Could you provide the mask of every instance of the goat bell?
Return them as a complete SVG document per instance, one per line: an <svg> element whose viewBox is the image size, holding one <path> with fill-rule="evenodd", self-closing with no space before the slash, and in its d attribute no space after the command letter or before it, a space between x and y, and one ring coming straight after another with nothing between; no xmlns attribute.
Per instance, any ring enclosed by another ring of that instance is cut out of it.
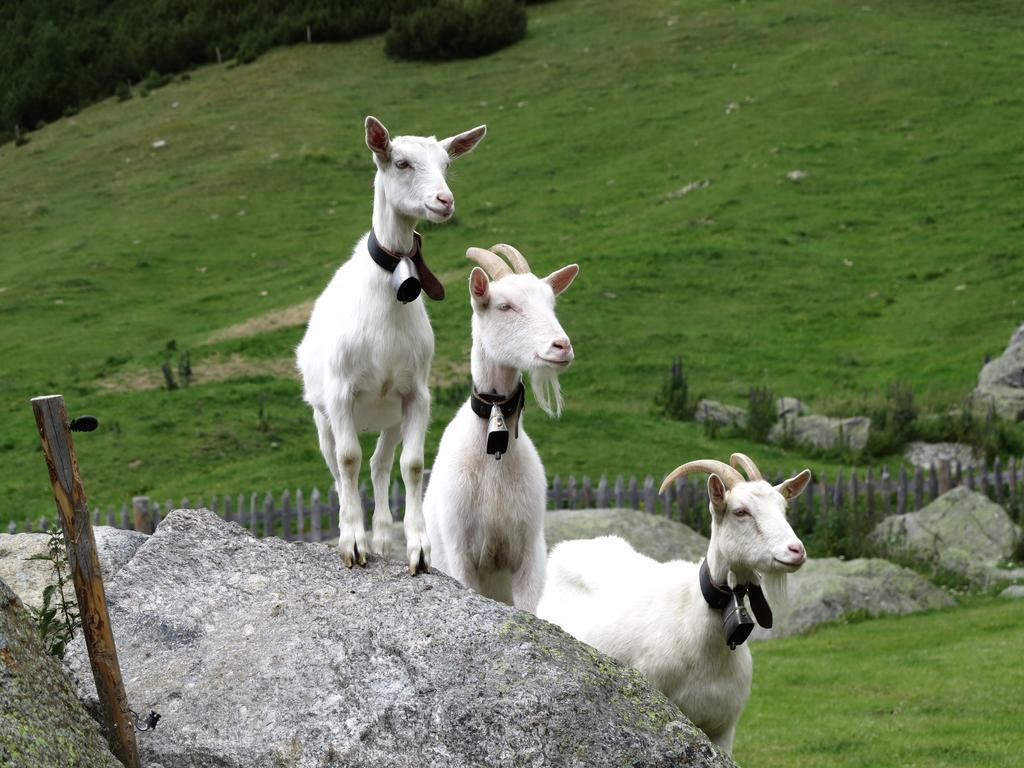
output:
<svg viewBox="0 0 1024 768"><path fill-rule="evenodd" d="M492 406L488 424L486 451L488 455L495 455L496 460L500 460L501 454L507 452L509 444L509 431L506 425L504 417L499 406L496 404Z"/></svg>
<svg viewBox="0 0 1024 768"><path fill-rule="evenodd" d="M723 610L723 618L726 642L732 650L746 641L753 629L755 624L747 612L741 596L733 591L730 604Z"/></svg>
<svg viewBox="0 0 1024 768"><path fill-rule="evenodd" d="M404 304L413 301L420 295L421 287L417 267L410 258L400 258L391 275L391 284L398 300Z"/></svg>

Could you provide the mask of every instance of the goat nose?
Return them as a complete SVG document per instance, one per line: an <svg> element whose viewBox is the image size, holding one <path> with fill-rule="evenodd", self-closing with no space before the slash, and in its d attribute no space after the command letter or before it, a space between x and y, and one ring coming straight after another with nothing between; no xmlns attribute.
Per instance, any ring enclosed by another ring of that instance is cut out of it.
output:
<svg viewBox="0 0 1024 768"><path fill-rule="evenodd" d="M445 208L449 208L453 206L454 200L453 196L449 193L438 193L436 196L437 201L442 204Z"/></svg>
<svg viewBox="0 0 1024 768"><path fill-rule="evenodd" d="M788 551L791 552L796 559L802 562L806 559L806 551L804 546L801 541L797 540L788 545Z"/></svg>
<svg viewBox="0 0 1024 768"><path fill-rule="evenodd" d="M571 343L568 337L562 337L560 338L556 338L551 344L553 349L563 352L571 352L572 348Z"/></svg>

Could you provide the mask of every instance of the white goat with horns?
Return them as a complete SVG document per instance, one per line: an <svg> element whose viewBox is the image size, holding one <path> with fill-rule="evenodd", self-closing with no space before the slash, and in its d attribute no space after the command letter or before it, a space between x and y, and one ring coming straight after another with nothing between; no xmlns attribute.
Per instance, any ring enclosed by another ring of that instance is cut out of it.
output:
<svg viewBox="0 0 1024 768"><path fill-rule="evenodd" d="M455 201L445 179L449 162L472 150L487 132L484 125L438 142L434 137L399 136L392 139L384 125L370 115L365 122L366 141L376 165L372 229L358 242L350 259L340 267L315 304L304 339L297 349L297 365L303 377L304 398L312 408L322 453L336 483L340 504L338 549L345 565L366 564L367 543L357 482L362 457L357 433L368 430L381 432L370 464L374 494L373 551L388 554L392 517L387 496L396 443L403 442L400 466L406 493L405 531L409 572L430 569L430 548L422 513L423 450L430 403L428 380L435 343L423 300L417 300L421 287L433 300L444 298L443 286L424 264L415 225L421 217L437 223L451 219Z"/></svg>
<svg viewBox="0 0 1024 768"><path fill-rule="evenodd" d="M742 600L748 594L758 623L771 627L771 612L759 583L763 579L772 598L783 595L786 574L797 570L806 560L806 551L785 518L787 501L801 494L811 477L808 469L774 487L764 480L753 461L739 452L731 456L731 466L715 460L692 461L677 468L664 480L662 491L677 478L692 472L707 472L712 532L706 559L700 564L678 561L659 563L634 551L622 538L610 536L590 540L564 542L556 546L549 559L549 580L536 615L555 623L581 640L642 672L721 748L731 754L736 727L750 693L753 660L744 641L753 627ZM747 481L736 469L737 465L747 471Z"/></svg>
<svg viewBox="0 0 1024 768"><path fill-rule="evenodd" d="M434 547L435 566L473 590L533 612L543 591L546 563L546 549L543 526L547 484L541 459L521 423L525 394L521 373L528 370L537 404L550 416L560 413L561 397L557 374L571 364L575 353L554 312L555 298L569 287L580 269L572 263L541 279L534 275L522 254L511 246L500 244L489 249L469 248L466 256L477 263L469 277L472 312L471 368L474 393L456 414L442 436L424 503L428 534ZM497 254L505 255L512 270Z"/></svg>

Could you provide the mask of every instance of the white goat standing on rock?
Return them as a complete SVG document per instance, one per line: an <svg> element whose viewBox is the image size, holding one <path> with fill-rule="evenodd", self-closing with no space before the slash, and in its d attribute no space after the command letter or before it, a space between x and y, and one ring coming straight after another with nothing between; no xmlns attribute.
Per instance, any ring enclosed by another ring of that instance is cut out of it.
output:
<svg viewBox="0 0 1024 768"><path fill-rule="evenodd" d="M575 353L554 312L555 298L569 287L580 269L572 263L541 279L534 275L517 249L500 243L489 250L470 248L466 256L480 264L471 272L472 339L471 362L473 394L457 413L442 436L424 502L426 521L436 567L484 595L534 612L544 587L546 556L543 524L547 486L541 459L522 425L522 407L526 397L521 373L528 370L537 404L549 415L560 414L561 398L557 375L571 364ZM494 421L505 421L507 446L494 447ZM506 255L514 271L495 252Z"/></svg>
<svg viewBox="0 0 1024 768"><path fill-rule="evenodd" d="M642 672L724 751L731 753L736 727L750 693L752 674L751 653L743 642L754 624L746 613L733 612L747 594L759 624L771 627L771 611L758 582L763 579L771 596L783 594L786 574L797 570L806 560L806 551L785 518L787 501L801 494L811 477L808 469L774 487L764 481L754 462L742 454L732 454L731 466L715 460L690 461L667 476L662 491L676 478L694 471L707 472L712 532L706 559L702 564L674 561L662 564L636 552L626 541L614 536L559 543L550 555L548 583L536 615L557 624L582 641ZM747 472L748 481L736 469L737 464Z"/></svg>
<svg viewBox="0 0 1024 768"><path fill-rule="evenodd" d="M440 141L432 137L400 136L392 139L383 125L372 115L365 120L366 141L376 165L372 229L358 242L350 259L342 265L315 304L305 336L297 350L297 365L303 377L304 398L312 408L322 454L334 478L340 501L338 550L345 565L366 564L367 545L358 482L362 454L357 433L368 430L381 432L370 463L375 505L373 517L373 551L389 553L392 517L387 494L397 442L403 443L400 465L406 493L405 532L410 573L430 569L430 549L422 514L423 451L430 404L428 380L435 342L423 301L417 298L420 285L432 299L443 299L444 289L422 261L419 236L413 229L421 217L437 223L451 219L455 201L445 179L449 162L473 149L486 133L485 125ZM419 281L403 282L397 296L393 275L409 276L411 262L418 270Z"/></svg>

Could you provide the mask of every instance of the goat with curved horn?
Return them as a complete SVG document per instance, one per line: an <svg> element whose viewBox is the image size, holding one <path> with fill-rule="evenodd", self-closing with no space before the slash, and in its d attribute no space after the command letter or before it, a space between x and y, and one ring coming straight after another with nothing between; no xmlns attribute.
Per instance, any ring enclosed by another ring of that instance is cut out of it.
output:
<svg viewBox="0 0 1024 768"><path fill-rule="evenodd" d="M499 243L492 246L490 250L495 253L505 256L513 270L517 274L531 274L531 269L525 258L518 249L510 245L502 243Z"/></svg>
<svg viewBox="0 0 1024 768"><path fill-rule="evenodd" d="M728 464L710 459L687 462L669 474L660 489L664 492L677 477L696 472L707 473L707 493L710 533L706 555L700 563L679 559L660 563L640 553L618 535L561 542L550 552L544 592L535 615L555 624L583 642L640 671L725 752L730 753L752 685L752 659L747 640L757 624L767 630L775 624L770 602L783 594L786 577L804 565L807 551L786 518L787 509L812 478L807 469L776 486L766 483L751 458L736 452ZM748 472L749 480L744 479L737 466Z"/></svg>
<svg viewBox="0 0 1024 768"><path fill-rule="evenodd" d="M513 273L510 267L496 254L489 250L471 246L466 250L466 257L475 262L487 272L492 280L496 280Z"/></svg>
<svg viewBox="0 0 1024 768"><path fill-rule="evenodd" d="M746 474L749 481L758 481L763 480L763 476L752 459L748 456L742 453L737 452L732 454L730 458L730 465L737 469L742 468Z"/></svg>
<svg viewBox="0 0 1024 768"><path fill-rule="evenodd" d="M744 478L737 470L721 461L710 459L692 461L678 467L667 476L660 487L659 493L664 493L671 483L678 478L694 472L700 472L708 474L717 474L723 481L727 489L731 489L739 483L744 482Z"/></svg>

